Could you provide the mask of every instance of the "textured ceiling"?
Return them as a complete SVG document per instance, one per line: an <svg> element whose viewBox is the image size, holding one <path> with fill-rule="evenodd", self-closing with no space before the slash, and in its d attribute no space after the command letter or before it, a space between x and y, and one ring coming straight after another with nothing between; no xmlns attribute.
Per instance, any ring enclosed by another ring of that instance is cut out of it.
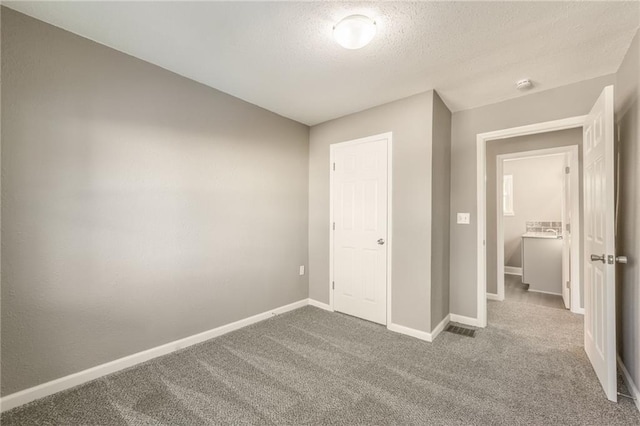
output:
<svg viewBox="0 0 640 426"><path fill-rule="evenodd" d="M2 2L6 6L157 65L303 123L311 125L431 89L436 89L453 112L524 95L514 89L514 82L527 76L535 82L534 92L616 72L639 24L639 2L425 2L421 3L391 2L369 3L329 2ZM370 45L352 52L342 48L332 40L332 26L343 17L355 13L367 14L377 21L378 33Z"/></svg>

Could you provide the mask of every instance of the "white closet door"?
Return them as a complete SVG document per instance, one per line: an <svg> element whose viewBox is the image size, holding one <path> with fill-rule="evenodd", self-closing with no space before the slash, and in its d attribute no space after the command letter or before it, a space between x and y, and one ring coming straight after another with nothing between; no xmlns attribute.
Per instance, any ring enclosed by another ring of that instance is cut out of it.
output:
<svg viewBox="0 0 640 426"><path fill-rule="evenodd" d="M334 288L333 301L335 310L381 324L386 324L387 288L387 200L388 168L387 139L383 137L360 140L332 145L332 176L331 195L333 199L333 278Z"/></svg>

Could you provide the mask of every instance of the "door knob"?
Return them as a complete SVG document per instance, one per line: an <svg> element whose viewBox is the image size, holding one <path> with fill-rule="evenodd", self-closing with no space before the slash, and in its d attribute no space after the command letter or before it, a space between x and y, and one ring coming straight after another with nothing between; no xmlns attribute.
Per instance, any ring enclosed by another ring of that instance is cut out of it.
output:
<svg viewBox="0 0 640 426"><path fill-rule="evenodd" d="M605 263L605 255L600 256L592 254L591 255L590 257L591 261L603 261L601 262Z"/></svg>
<svg viewBox="0 0 640 426"><path fill-rule="evenodd" d="M379 245L383 245L385 244L385 240L381 238L377 240L377 242Z"/></svg>
<svg viewBox="0 0 640 426"><path fill-rule="evenodd" d="M623 264L627 264L627 257L625 256L616 256L615 260L616 260L617 263Z"/></svg>

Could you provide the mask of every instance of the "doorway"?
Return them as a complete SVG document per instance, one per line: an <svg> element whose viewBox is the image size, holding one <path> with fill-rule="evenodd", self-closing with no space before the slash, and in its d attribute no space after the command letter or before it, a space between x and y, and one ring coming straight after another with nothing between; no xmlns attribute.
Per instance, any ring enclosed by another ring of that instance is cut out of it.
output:
<svg viewBox="0 0 640 426"><path fill-rule="evenodd" d="M487 169L486 161L487 155L487 142L495 140L506 139L521 136L532 135L576 128L582 128L585 121L585 116L580 116L540 123L479 134L477 136L477 224L477 275L478 279L477 292L477 317L476 324L480 327L487 327L487 229L486 225L487 197L487 187L486 183Z"/></svg>
<svg viewBox="0 0 640 426"><path fill-rule="evenodd" d="M580 127L583 133L583 148L584 212L585 222L582 233L584 240L584 250L582 258L585 267L584 280L584 349L608 399L617 402L616 383L616 357L615 264L625 262L624 258L615 255L615 179L614 118L614 86L606 86L587 115L485 133L477 134L477 211L478 215L477 238L477 325L485 328L487 324L486 275L487 266L486 231L486 158L487 141Z"/></svg>
<svg viewBox="0 0 640 426"><path fill-rule="evenodd" d="M528 292L535 292L547 295L537 297L554 302L552 295L560 296L566 309L582 314L580 279L580 182L578 145L566 146L496 155L496 206L495 210L496 232L496 294L487 292L487 298L501 301L505 299L505 274L518 276ZM562 132L565 137L579 141L582 137L579 130ZM511 290L521 290L511 278L509 282ZM510 293L522 296L521 292Z"/></svg>
<svg viewBox="0 0 640 426"><path fill-rule="evenodd" d="M389 322L391 253L391 150L392 138L391 133L377 135L331 145L330 150L330 278L330 303L333 310L385 325Z"/></svg>

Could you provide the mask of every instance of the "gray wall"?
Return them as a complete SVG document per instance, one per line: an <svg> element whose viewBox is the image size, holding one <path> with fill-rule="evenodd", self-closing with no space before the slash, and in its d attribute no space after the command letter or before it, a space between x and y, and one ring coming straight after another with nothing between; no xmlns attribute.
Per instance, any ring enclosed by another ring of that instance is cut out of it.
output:
<svg viewBox="0 0 640 426"><path fill-rule="evenodd" d="M431 263L431 330L439 324L449 312L449 259L450 195L451 129L451 113L437 93L434 92L433 113L432 162L432 223L431 230L432 240Z"/></svg>
<svg viewBox="0 0 640 426"><path fill-rule="evenodd" d="M504 242L504 256L503 261L505 266L522 267L521 250L521 235L526 232L526 221L562 221L562 213L565 159L562 154L550 156L518 159L504 162L504 175L512 175L514 184L513 202L514 206L514 216L503 216ZM499 176L497 181L503 180Z"/></svg>
<svg viewBox="0 0 640 426"><path fill-rule="evenodd" d="M640 97L640 35L636 34L632 44L617 74L616 85L616 112L620 133L619 153L620 157L620 193L619 216L617 226L617 253L628 257L629 264L617 266L617 300L618 324L617 322L619 354L637 386L640 386L640 171L640 108L638 104Z"/></svg>
<svg viewBox="0 0 640 426"><path fill-rule="evenodd" d="M311 127L310 135L309 186L309 297L324 303L329 302L329 145L336 143L391 131L393 135L392 205L393 209L392 306L392 322L426 332L430 331L429 307L430 303L431 251L431 155L433 92L427 92Z"/></svg>
<svg viewBox="0 0 640 426"><path fill-rule="evenodd" d="M454 113L452 119L451 200L451 214L458 212L471 212L471 225L457 225L453 220L451 227L450 289L451 313L476 318L477 266L476 239L477 232L476 207L476 137L479 133L587 114L604 86L615 83L615 75L609 75L557 88L486 106Z"/></svg>
<svg viewBox="0 0 640 426"><path fill-rule="evenodd" d="M496 163L497 155L528 151L574 145L578 145L579 165L579 176L582 177L582 128L564 130L498 140L488 142L486 154L487 160L487 203L486 223L487 235L487 293L497 293L497 229L496 208L497 202L496 195ZM580 209L582 209L582 178L580 178L579 196L580 202ZM583 245L581 240L580 254ZM581 290L581 301L584 295ZM505 217L505 226L508 218ZM561 220L560 217L554 220ZM582 222L580 230L582 232Z"/></svg>
<svg viewBox="0 0 640 426"><path fill-rule="evenodd" d="M2 383L1 394L5 395L109 361L309 297L307 277L298 275L298 266L307 263L308 195L308 127L98 44L4 8L2 14Z"/></svg>

